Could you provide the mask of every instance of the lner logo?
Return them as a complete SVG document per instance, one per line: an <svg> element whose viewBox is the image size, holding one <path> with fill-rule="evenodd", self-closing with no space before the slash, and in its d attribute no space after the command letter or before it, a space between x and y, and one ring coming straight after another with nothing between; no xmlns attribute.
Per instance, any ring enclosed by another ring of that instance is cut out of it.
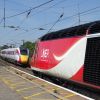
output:
<svg viewBox="0 0 100 100"><path fill-rule="evenodd" d="M46 61L49 55L49 49L42 49L41 52L41 58L43 59L40 59Z"/></svg>

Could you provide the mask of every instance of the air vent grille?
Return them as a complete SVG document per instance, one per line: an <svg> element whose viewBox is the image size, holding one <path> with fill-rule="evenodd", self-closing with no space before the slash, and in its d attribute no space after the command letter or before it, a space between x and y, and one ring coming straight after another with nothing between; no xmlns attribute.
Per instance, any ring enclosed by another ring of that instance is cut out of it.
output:
<svg viewBox="0 0 100 100"><path fill-rule="evenodd" d="M86 82L100 86L100 37L96 37L94 38L89 38L87 41L86 53L84 67L84 74L83 78L85 82Z"/></svg>

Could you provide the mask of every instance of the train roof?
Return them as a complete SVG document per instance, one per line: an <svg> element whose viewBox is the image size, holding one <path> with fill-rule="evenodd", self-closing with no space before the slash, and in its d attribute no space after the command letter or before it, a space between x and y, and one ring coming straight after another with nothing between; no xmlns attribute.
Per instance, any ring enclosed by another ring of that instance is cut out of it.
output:
<svg viewBox="0 0 100 100"><path fill-rule="evenodd" d="M9 48L3 49L0 51L11 50L19 49L19 47L15 48Z"/></svg>
<svg viewBox="0 0 100 100"><path fill-rule="evenodd" d="M90 30L89 34L93 34L99 32L100 32L100 20L98 21L96 21L84 24L72 27L68 28L53 32L45 34L45 35L40 38L41 41L43 41L55 39L68 37L75 36L86 35L86 31L91 29L91 32Z"/></svg>
<svg viewBox="0 0 100 100"><path fill-rule="evenodd" d="M14 48L10 48L0 50L2 51L6 51L7 49L7 51L12 50L16 50L16 49L20 50L18 49L22 50L26 50L27 49L28 51L28 48L23 48L18 47Z"/></svg>

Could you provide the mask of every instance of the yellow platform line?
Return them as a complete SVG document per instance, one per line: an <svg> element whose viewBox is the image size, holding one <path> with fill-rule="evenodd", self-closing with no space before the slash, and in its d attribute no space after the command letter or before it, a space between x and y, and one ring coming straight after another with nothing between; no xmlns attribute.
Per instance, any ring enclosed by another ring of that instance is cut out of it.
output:
<svg viewBox="0 0 100 100"><path fill-rule="evenodd" d="M8 76L10 77L2 77L3 79L13 81L11 82L16 81L20 81L20 79L15 79L15 77Z"/></svg>
<svg viewBox="0 0 100 100"><path fill-rule="evenodd" d="M9 80L5 80L7 79L2 78L2 80L5 84L10 85L11 83L11 81Z"/></svg>
<svg viewBox="0 0 100 100"><path fill-rule="evenodd" d="M7 77L2 77L4 76L1 77L0 75L0 79L3 79L8 80L12 82L14 81L18 81L20 80L16 80L15 77L9 77L11 76ZM14 78L14 79L13 80L13 78Z"/></svg>
<svg viewBox="0 0 100 100"><path fill-rule="evenodd" d="M25 84L19 84L21 85L11 86L9 87L12 89L16 89L16 87L21 86L25 86Z"/></svg>
<svg viewBox="0 0 100 100"><path fill-rule="evenodd" d="M30 100L31 97L32 99L32 97L40 95L48 92L48 93L56 90L59 90L59 88L53 88L53 89L46 91L45 91L38 93L25 97L23 98L26 100Z"/></svg>
<svg viewBox="0 0 100 100"><path fill-rule="evenodd" d="M70 94L69 94L63 98L67 98L77 95L72 93Z"/></svg>
<svg viewBox="0 0 100 100"><path fill-rule="evenodd" d="M25 83L27 82L17 82L19 83L11 84L11 86L15 86L20 85Z"/></svg>
<svg viewBox="0 0 100 100"><path fill-rule="evenodd" d="M46 83L45 84L41 84L42 87L49 85Z"/></svg>
<svg viewBox="0 0 100 100"><path fill-rule="evenodd" d="M8 81L9 83L13 83L11 79L3 78L1 79L4 81Z"/></svg>
<svg viewBox="0 0 100 100"><path fill-rule="evenodd" d="M38 93L28 96L24 97L25 100L27 100L35 96L37 96L48 92L44 91L39 93Z"/></svg>
<svg viewBox="0 0 100 100"><path fill-rule="evenodd" d="M50 92L54 91L52 92L59 92L57 91L61 88L51 88L53 89L49 88L51 89L47 91Z"/></svg>
<svg viewBox="0 0 100 100"><path fill-rule="evenodd" d="M24 82L17 83L15 84L11 84L11 82L12 81L3 79L1 80L11 88L14 89L16 86L21 85L25 85L22 83L26 83Z"/></svg>
<svg viewBox="0 0 100 100"><path fill-rule="evenodd" d="M69 98L76 95L77 94L70 93L72 94L69 94L63 97L66 98L64 99ZM63 100L61 99L56 99L59 100Z"/></svg>
<svg viewBox="0 0 100 100"><path fill-rule="evenodd" d="M37 87L38 86L31 86L33 87L29 87L16 90L17 92L21 92L25 90L26 90Z"/></svg>

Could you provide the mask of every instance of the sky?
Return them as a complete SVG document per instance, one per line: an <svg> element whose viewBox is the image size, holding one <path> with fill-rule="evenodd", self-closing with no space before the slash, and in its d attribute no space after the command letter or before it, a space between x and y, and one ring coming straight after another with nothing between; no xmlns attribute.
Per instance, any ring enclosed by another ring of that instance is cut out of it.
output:
<svg viewBox="0 0 100 100"><path fill-rule="evenodd" d="M99 20L100 20L100 0L5 0L5 7L4 4L4 0L0 0L0 46L13 44L17 46L21 45L22 43L28 41L35 42L37 39L50 31L55 31L66 28L94 21ZM4 7L5 9L5 26L4 23ZM59 16L63 15L62 16L62 17ZM39 30L42 29L44 30Z"/></svg>

